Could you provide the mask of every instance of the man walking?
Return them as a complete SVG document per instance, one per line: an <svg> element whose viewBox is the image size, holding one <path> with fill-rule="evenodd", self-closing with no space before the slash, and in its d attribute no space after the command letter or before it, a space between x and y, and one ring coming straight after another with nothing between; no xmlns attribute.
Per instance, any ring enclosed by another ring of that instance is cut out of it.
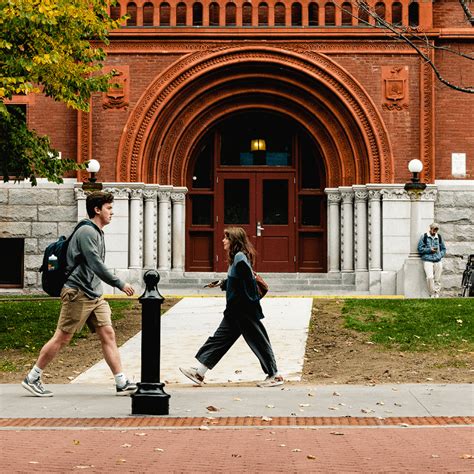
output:
<svg viewBox="0 0 474 474"><path fill-rule="evenodd" d="M104 300L101 281L118 288L130 297L135 293L133 287L112 274L105 264L105 246L103 228L110 223L113 215L113 203L114 197L111 193L93 192L87 196L86 207L89 220L75 232L70 241L67 251L67 272L72 270L61 292L61 309L57 328L54 335L41 349L37 362L22 382L22 386L34 395L40 397L50 397L54 394L45 388L41 381L42 372L64 346L70 342L74 334L82 329L83 325L87 324L91 331L98 334L105 360L115 377L116 395L128 395L136 391L136 385L130 382L122 372L122 365L111 320L111 310L109 304Z"/></svg>
<svg viewBox="0 0 474 474"><path fill-rule="evenodd" d="M442 236L438 234L439 226L435 221L430 225L429 232L424 234L420 239L418 245L418 251L422 259L427 280L428 290L430 297L438 298L439 296L441 286L440 282L442 271L442 260L446 253L446 248Z"/></svg>

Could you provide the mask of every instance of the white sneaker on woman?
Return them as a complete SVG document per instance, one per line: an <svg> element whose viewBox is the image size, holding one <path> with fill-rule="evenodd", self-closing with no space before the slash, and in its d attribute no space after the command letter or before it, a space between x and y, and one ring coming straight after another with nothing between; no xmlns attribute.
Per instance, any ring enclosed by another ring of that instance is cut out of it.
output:
<svg viewBox="0 0 474 474"><path fill-rule="evenodd" d="M277 374L272 376L267 376L265 380L257 384L258 387L263 387L261 388L269 387L273 387L283 385L284 383L283 377Z"/></svg>

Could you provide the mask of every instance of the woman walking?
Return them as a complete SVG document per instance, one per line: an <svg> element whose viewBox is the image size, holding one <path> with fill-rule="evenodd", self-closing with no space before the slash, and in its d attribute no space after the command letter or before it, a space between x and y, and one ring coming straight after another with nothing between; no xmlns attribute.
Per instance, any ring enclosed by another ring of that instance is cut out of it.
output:
<svg viewBox="0 0 474 474"><path fill-rule="evenodd" d="M268 376L257 386L264 387L271 387L283 384L283 379L278 373L274 355L268 335L261 321L264 317L260 303L255 279L252 268L256 252L244 229L237 227L225 228L223 241L224 249L228 255L229 270L226 280L210 283L209 287L219 286L226 291L226 306L223 319L212 337L211 335L195 355L199 366L188 368L180 368L181 373L200 386L204 380L205 373L214 367L238 339L242 335L249 346L259 360L263 371Z"/></svg>

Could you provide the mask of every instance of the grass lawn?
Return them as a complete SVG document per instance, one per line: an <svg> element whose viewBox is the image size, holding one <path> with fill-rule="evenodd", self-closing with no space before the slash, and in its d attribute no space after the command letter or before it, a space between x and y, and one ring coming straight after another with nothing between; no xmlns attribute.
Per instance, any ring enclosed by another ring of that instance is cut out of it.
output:
<svg viewBox="0 0 474 474"><path fill-rule="evenodd" d="M469 350L474 350L474 299L462 298L450 299L426 299L386 300L382 299L366 300L350 299L345 301L342 311L346 327L371 334L371 341L389 348L395 347L403 351L425 351L445 349L454 349L462 347Z"/></svg>
<svg viewBox="0 0 474 474"><path fill-rule="evenodd" d="M40 300L10 297L8 300L4 299L0 300L0 350L9 349L20 349L26 352L36 352L48 341L55 331L60 311L60 299L44 299ZM112 308L112 320L118 320L124 317L126 311L130 309L136 300L113 300L108 302ZM86 325L81 332L73 337L78 338L86 337L89 331Z"/></svg>

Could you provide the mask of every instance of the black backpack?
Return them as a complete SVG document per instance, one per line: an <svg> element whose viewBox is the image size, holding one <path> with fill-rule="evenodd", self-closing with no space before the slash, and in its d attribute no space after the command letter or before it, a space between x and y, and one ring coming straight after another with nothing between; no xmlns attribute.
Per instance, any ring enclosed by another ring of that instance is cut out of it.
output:
<svg viewBox="0 0 474 474"><path fill-rule="evenodd" d="M72 237L78 229L85 225L95 226L88 220L83 220L77 224L71 235L67 238L61 235L58 240L47 246L44 252L43 261L42 265L39 270L42 274L42 288L48 295L56 297L60 295L62 289L66 281L79 264L80 262L76 262L73 268L68 272L66 272L67 264L67 252L69 243Z"/></svg>

